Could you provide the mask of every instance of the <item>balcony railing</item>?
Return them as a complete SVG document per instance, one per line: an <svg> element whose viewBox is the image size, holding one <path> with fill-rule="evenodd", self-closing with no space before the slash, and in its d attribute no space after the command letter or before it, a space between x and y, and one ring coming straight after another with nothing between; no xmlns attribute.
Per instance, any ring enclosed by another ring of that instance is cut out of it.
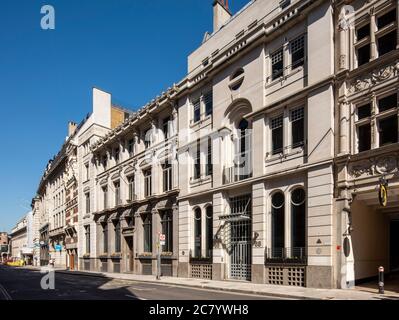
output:
<svg viewBox="0 0 399 320"><path fill-rule="evenodd" d="M307 252L305 247L295 247L291 248L265 248L265 264L294 264L307 265Z"/></svg>
<svg viewBox="0 0 399 320"><path fill-rule="evenodd" d="M243 167L238 166L240 165L235 165L235 166L224 168L223 173L223 184L228 184L236 182L247 179L252 177L252 170L249 170L249 168L245 166Z"/></svg>

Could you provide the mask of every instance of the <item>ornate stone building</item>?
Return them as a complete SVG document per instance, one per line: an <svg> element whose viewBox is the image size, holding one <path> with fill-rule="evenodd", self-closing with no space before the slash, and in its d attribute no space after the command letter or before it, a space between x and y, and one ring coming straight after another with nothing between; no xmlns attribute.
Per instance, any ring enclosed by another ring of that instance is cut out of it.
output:
<svg viewBox="0 0 399 320"><path fill-rule="evenodd" d="M377 276L378 266L383 266L387 273L399 269L399 248L398 244L399 228L398 199L399 191L398 168L399 155L398 140L398 94L399 82L398 1L357 1L336 1L335 18L337 22L336 41L336 105L335 120L337 133L335 142L335 181L337 201L336 207L337 221L336 235L339 246L336 250L336 260L337 286L344 288L352 287L355 283ZM379 201L380 184L387 186L387 205Z"/></svg>

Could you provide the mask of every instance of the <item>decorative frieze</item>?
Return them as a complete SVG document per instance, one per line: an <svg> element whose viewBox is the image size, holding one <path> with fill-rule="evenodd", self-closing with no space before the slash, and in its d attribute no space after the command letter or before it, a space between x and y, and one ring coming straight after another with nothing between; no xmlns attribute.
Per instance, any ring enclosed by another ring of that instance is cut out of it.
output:
<svg viewBox="0 0 399 320"><path fill-rule="evenodd" d="M386 155L378 157L375 157L364 160L354 162L349 164L348 171L350 178L357 178L367 176L372 176L378 174L387 174L391 173L398 172L398 168L399 154L389 154L391 155Z"/></svg>

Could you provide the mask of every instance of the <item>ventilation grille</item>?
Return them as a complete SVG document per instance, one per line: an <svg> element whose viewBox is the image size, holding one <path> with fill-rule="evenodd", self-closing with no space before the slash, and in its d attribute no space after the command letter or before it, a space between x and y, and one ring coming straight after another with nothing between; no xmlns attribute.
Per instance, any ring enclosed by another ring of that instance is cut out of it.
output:
<svg viewBox="0 0 399 320"><path fill-rule="evenodd" d="M191 278L205 279L210 280L212 279L212 264L191 264Z"/></svg>
<svg viewBox="0 0 399 320"><path fill-rule="evenodd" d="M266 267L266 284L279 285L294 286L301 287L305 287L305 267Z"/></svg>

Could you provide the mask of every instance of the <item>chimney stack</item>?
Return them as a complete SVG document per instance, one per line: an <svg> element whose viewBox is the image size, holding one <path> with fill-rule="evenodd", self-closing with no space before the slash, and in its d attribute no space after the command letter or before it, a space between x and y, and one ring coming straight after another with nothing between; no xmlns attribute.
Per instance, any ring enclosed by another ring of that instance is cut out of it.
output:
<svg viewBox="0 0 399 320"><path fill-rule="evenodd" d="M75 132L77 128L77 124L73 122L69 122L68 125L68 137L71 137Z"/></svg>
<svg viewBox="0 0 399 320"><path fill-rule="evenodd" d="M217 31L231 18L232 14L229 8L228 1L229 0L214 0L213 5L213 27L215 33Z"/></svg>

